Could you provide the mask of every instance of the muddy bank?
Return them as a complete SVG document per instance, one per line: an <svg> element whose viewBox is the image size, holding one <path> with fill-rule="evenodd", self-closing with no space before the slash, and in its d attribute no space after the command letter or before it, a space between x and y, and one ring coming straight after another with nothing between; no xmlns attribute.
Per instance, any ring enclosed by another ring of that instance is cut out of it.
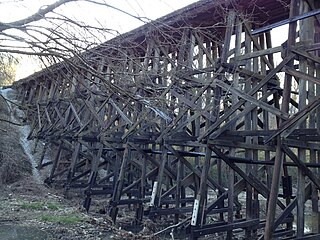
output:
<svg viewBox="0 0 320 240"><path fill-rule="evenodd" d="M0 163L0 187L7 184L11 184L24 178L31 175L32 171L32 166L20 143L20 131L19 127L20 123L16 122L12 117L13 113L13 110L8 102L1 95L0 98ZM0 93L5 97L7 97L9 90L2 90Z"/></svg>

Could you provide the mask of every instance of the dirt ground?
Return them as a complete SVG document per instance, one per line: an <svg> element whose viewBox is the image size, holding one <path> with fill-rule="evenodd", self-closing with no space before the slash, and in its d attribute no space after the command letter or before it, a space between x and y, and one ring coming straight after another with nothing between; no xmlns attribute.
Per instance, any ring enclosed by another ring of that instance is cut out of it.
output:
<svg viewBox="0 0 320 240"><path fill-rule="evenodd" d="M21 133L19 124L24 124L19 119L11 117L14 112L14 106L6 103L4 99L0 96L0 175L0 240L6 240L29 239L66 239L70 240L128 239L156 239L150 230L153 225L147 221L138 234L123 230L121 223L114 225L107 214L101 214L101 204L98 208L94 208L88 213L82 209L83 196L74 193L72 198L64 198L63 189L56 189L50 188L39 181L34 175L34 170L32 165L21 141ZM34 232L36 236L27 238L26 236ZM123 223L125 223L127 215L123 214Z"/></svg>
<svg viewBox="0 0 320 240"><path fill-rule="evenodd" d="M83 213L79 209L78 205L71 201L66 200L57 192L44 186L40 186L35 184L32 178L27 178L13 184L2 187L0 197L0 224L5 224L32 227L39 229L47 233L47 239L107 239L112 238L112 227L101 217L97 217Z"/></svg>
<svg viewBox="0 0 320 240"><path fill-rule="evenodd" d="M34 229L40 230L47 235L40 239L65 239L71 240L82 239L86 240L111 239L155 239L146 228L142 232L136 235L128 231L122 230L120 226L114 225L109 217L105 214L100 214L93 211L86 213L81 207L81 199L76 197L71 199L65 199L59 190L55 190L44 186L35 184L33 178L29 177L10 185L2 186L0 190L0 230L2 225L30 227ZM1 235L0 231L0 238L4 240Z"/></svg>

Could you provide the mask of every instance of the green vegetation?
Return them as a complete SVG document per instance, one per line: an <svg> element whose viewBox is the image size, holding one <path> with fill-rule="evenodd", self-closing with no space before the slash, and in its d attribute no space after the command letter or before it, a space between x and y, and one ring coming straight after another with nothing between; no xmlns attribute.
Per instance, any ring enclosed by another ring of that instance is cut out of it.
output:
<svg viewBox="0 0 320 240"><path fill-rule="evenodd" d="M48 215L44 215L40 217L40 219L41 221L57 223L68 224L75 224L82 221L84 219L81 217L76 215L68 216L62 216Z"/></svg>
<svg viewBox="0 0 320 240"><path fill-rule="evenodd" d="M59 210L59 205L56 203L49 202L48 204L47 202L47 208L51 210Z"/></svg>
<svg viewBox="0 0 320 240"><path fill-rule="evenodd" d="M69 224L74 224L79 222L83 220L83 217L80 216L75 213L68 213L68 215L56 215L60 213L58 211L57 213L49 215L47 214L43 215L41 214L37 217L40 221L56 223ZM20 205L20 209L41 211L50 210L54 211L61 210L62 208L58 203L52 202L41 202L37 201L39 202L25 202Z"/></svg>
<svg viewBox="0 0 320 240"><path fill-rule="evenodd" d="M47 210L45 209L54 210L59 210L59 205L56 203L51 202L47 203L41 202L30 202L28 203L22 203L20 207L22 208L20 209L31 210Z"/></svg>

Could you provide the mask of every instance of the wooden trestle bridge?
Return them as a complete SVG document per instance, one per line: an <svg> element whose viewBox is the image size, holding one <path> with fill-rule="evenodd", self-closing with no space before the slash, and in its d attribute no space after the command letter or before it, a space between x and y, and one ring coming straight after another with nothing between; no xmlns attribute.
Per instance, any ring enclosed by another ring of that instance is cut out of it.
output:
<svg viewBox="0 0 320 240"><path fill-rule="evenodd" d="M191 238L195 239L204 235L219 236L228 239L241 236L251 239L320 239L319 191L320 187L319 169L320 165L320 41L320 2L311 0L294 0L216 1L202 0L146 25L120 36L84 53L78 58L59 63L14 83L21 104L25 106L27 119L31 126L30 138L45 143L39 162L39 168L50 168L50 175L45 182L60 185L66 188L82 188L85 193L84 206L88 211L97 194L109 199L109 213L113 220L117 221L118 210L129 205L137 225L147 218L154 220L166 218L174 224L185 228ZM52 162L44 162L44 156L49 149L56 154ZM306 218L312 218L312 225L306 226Z"/></svg>

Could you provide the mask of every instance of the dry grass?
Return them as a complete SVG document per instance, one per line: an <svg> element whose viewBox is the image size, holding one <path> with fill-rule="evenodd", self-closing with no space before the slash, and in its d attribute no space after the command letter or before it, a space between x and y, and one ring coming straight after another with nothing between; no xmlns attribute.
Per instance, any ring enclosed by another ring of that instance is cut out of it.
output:
<svg viewBox="0 0 320 240"><path fill-rule="evenodd" d="M19 133L16 126L4 121L0 121L0 186L4 184L10 184L20 180L24 177L31 174L31 165L27 158L26 154L24 152L19 140L20 138ZM11 122L10 115L10 111L6 103L3 98L0 98L0 118Z"/></svg>

